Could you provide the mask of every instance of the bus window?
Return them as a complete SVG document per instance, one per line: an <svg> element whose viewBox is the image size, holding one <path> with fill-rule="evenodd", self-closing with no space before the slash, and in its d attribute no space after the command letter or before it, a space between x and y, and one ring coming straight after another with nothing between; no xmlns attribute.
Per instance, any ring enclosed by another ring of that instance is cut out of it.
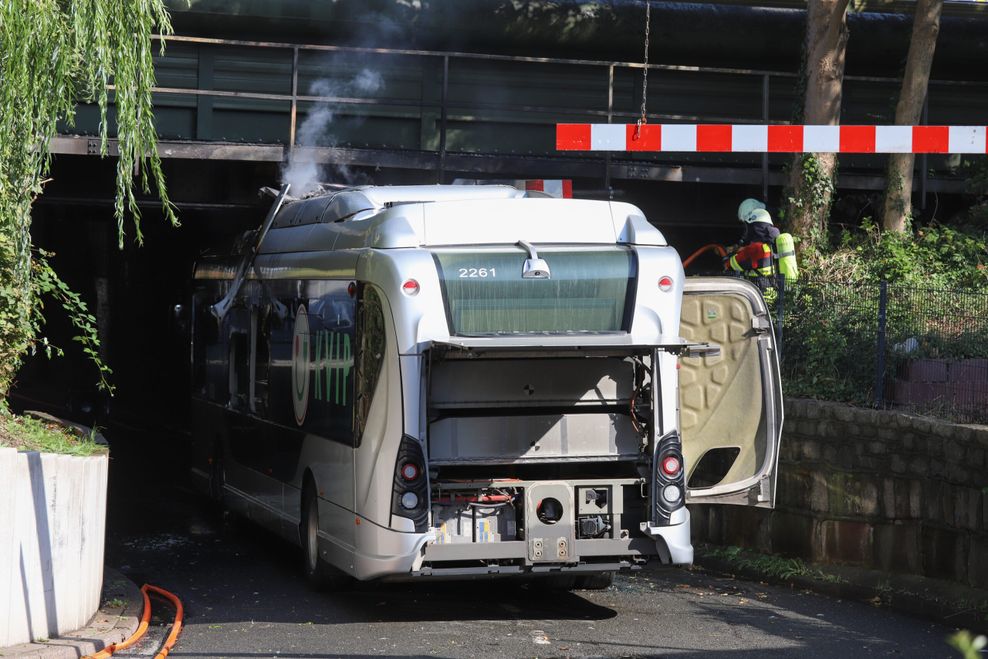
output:
<svg viewBox="0 0 988 659"><path fill-rule="evenodd" d="M255 309L252 313L252 344L250 410L263 417L267 412L270 363L270 330L269 326L270 310L266 309Z"/></svg>
<svg viewBox="0 0 988 659"><path fill-rule="evenodd" d="M249 392L249 366L248 362L249 352L249 345L247 332L231 332L229 344L229 390L230 394L229 405L231 409L244 411L246 407L246 402Z"/></svg>
<svg viewBox="0 0 988 659"><path fill-rule="evenodd" d="M362 286L358 306L356 329L357 333L356 376L354 414L354 445L359 446L364 428L367 420L372 399L381 371L385 353L386 340L383 309L378 293L369 286Z"/></svg>
<svg viewBox="0 0 988 659"><path fill-rule="evenodd" d="M551 276L544 279L525 279L521 277L526 255L522 250L507 252L502 249L437 250L434 255L440 277L451 334L465 336L544 333L561 334L576 332L627 332L634 305L633 286L636 270L634 252L624 248L591 249L554 247L539 250L539 255L549 264Z"/></svg>

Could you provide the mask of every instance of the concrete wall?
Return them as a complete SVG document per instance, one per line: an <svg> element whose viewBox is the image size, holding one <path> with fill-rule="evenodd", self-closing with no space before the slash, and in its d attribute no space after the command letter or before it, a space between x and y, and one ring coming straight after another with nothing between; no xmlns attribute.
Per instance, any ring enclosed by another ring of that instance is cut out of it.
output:
<svg viewBox="0 0 988 659"><path fill-rule="evenodd" d="M743 546L824 563L839 563L946 579L976 587L988 587L988 426L964 426L899 413L856 408L838 404L804 400L786 401L786 416L780 457L777 508L773 511L727 506L692 506L694 541Z"/></svg>
<svg viewBox="0 0 988 659"><path fill-rule="evenodd" d="M18 451L0 447L0 647L46 638L83 627L97 611L102 583L108 456L78 457Z"/></svg>

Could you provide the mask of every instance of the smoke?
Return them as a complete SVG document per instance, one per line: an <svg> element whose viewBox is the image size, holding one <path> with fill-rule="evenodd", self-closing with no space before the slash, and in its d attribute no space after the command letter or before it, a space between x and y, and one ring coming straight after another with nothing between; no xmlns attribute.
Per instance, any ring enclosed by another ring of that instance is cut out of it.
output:
<svg viewBox="0 0 988 659"><path fill-rule="evenodd" d="M292 151L288 163L282 168L282 182L291 184L290 193L297 198L318 190L319 183L329 177L349 184L360 183L349 168L343 163L330 164L328 172L316 161L312 152L303 149ZM297 129L296 146L307 147L336 147L340 138L334 131L334 121L336 117L336 108L327 101L318 101L308 112L305 119ZM310 84L308 96L361 98L375 93L383 88L383 79L380 73L364 67L351 79L342 81L330 79L320 79ZM361 123L362 119L352 119L348 122L351 126ZM329 62L327 68L331 70L337 67L338 62Z"/></svg>

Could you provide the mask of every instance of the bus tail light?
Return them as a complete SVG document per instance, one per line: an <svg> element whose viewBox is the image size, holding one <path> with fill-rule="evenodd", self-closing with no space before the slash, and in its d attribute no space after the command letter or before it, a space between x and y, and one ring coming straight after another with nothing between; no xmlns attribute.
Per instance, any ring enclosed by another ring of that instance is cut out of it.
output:
<svg viewBox="0 0 988 659"><path fill-rule="evenodd" d="M679 472L681 468L681 462L676 455L666 455L661 462L661 467L662 471L666 476L671 478L676 476Z"/></svg>
<svg viewBox="0 0 988 659"><path fill-rule="evenodd" d="M651 491L653 514L653 522L659 525L668 525L674 512L685 506L685 475L681 440L677 432L673 431L658 440L655 452L654 475Z"/></svg>
<svg viewBox="0 0 988 659"><path fill-rule="evenodd" d="M416 481L421 473L421 468L416 464L412 462L406 462L401 465L399 472L402 478L405 482L412 482Z"/></svg>
<svg viewBox="0 0 988 659"><path fill-rule="evenodd" d="M659 289L663 292L669 292L673 287L673 279L668 276L662 276L658 281L658 285Z"/></svg>
<svg viewBox="0 0 988 659"><path fill-rule="evenodd" d="M410 296L414 296L418 294L420 290L420 286L417 280L409 278L402 285L402 292L406 295Z"/></svg>
<svg viewBox="0 0 988 659"><path fill-rule="evenodd" d="M392 515L410 519L415 523L415 532L425 532L428 526L429 500L429 489L425 466L425 459L421 443L414 438L404 435L401 440L396 458L393 478L391 511Z"/></svg>

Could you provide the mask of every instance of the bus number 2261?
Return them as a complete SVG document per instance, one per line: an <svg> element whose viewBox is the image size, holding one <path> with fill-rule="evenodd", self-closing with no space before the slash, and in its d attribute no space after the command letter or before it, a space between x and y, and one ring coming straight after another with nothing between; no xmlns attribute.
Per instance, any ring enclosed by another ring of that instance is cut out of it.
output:
<svg viewBox="0 0 988 659"><path fill-rule="evenodd" d="M471 268L458 268L458 274L459 278L486 278L490 277L492 278L496 277L496 268L478 268L475 267Z"/></svg>

